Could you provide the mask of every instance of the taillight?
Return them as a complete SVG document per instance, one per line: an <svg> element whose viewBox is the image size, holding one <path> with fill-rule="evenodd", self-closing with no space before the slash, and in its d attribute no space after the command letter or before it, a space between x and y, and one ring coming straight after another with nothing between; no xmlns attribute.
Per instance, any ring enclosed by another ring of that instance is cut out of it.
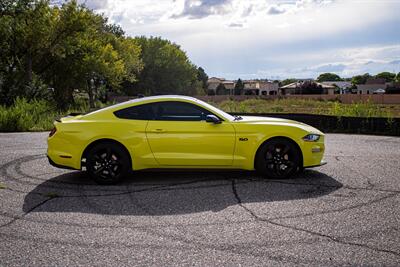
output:
<svg viewBox="0 0 400 267"><path fill-rule="evenodd" d="M52 127L54 128L50 131L49 136L50 137L51 137L55 134L57 130L56 127Z"/></svg>

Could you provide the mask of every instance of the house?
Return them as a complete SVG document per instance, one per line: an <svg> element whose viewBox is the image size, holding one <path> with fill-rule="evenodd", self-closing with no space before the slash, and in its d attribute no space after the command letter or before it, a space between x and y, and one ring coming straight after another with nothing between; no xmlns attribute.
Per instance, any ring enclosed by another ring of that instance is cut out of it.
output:
<svg viewBox="0 0 400 267"><path fill-rule="evenodd" d="M207 80L208 85L207 87L209 91L214 91L214 94L217 94L216 90L219 85L219 84L223 84L226 90L227 91L223 93L229 95L233 95L234 93L235 82L231 80L227 80L223 78L212 77Z"/></svg>
<svg viewBox="0 0 400 267"><path fill-rule="evenodd" d="M218 86L218 85L224 81L226 80L223 78L212 77L210 78L209 78L207 82L208 86L208 90L213 90L215 91Z"/></svg>
<svg viewBox="0 0 400 267"><path fill-rule="evenodd" d="M385 79L375 78L371 78L367 80L365 84L358 84L357 87L357 94L380 94L385 92L387 88L391 86L391 83L387 83Z"/></svg>
<svg viewBox="0 0 400 267"><path fill-rule="evenodd" d="M351 93L351 91L352 83L348 81L324 81L326 82L322 82L322 84L332 86L334 86L338 88L340 94L344 94Z"/></svg>
<svg viewBox="0 0 400 267"><path fill-rule="evenodd" d="M310 80L304 80L302 81L298 81L279 88L279 94L284 95L308 94L324 94L333 95L335 92L336 87L332 85L328 85Z"/></svg>
<svg viewBox="0 0 400 267"><path fill-rule="evenodd" d="M243 82L244 88L242 94L249 95L275 95L278 93L279 85L278 83L274 83L270 81L266 80L244 80ZM226 90L224 94L230 95L234 95L234 89L237 82L232 80L227 80L223 78L212 77L208 79L208 87L207 87L209 91L214 91L214 94L217 94L216 90L219 84L223 84Z"/></svg>
<svg viewBox="0 0 400 267"><path fill-rule="evenodd" d="M244 94L249 95L276 95L278 94L279 84L266 80L244 80Z"/></svg>

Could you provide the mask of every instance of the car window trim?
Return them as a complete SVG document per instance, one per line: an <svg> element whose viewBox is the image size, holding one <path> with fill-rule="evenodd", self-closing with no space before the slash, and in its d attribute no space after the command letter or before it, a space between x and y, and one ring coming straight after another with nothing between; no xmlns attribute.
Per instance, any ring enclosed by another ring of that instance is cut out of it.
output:
<svg viewBox="0 0 400 267"><path fill-rule="evenodd" d="M200 109L200 111L206 111L211 114L208 115L213 115L220 119L221 121L225 121L224 119L217 115L213 112L205 108L204 107L191 102L182 101L170 100L163 100L165 101L152 102L157 104L171 102L182 103L195 106L196 107ZM156 111L155 113L155 117L154 121L173 121L192 122L201 122L206 120L166 120L158 119L158 115Z"/></svg>
<svg viewBox="0 0 400 267"><path fill-rule="evenodd" d="M158 119L158 115L156 114L156 110L154 110L155 106L156 106L161 103L172 102L184 103L187 104L192 105L202 110L206 111L212 115L216 116L221 122L226 121L226 119L216 114L212 111L196 103L188 102L184 101L168 100L164 100L162 101L150 102L146 103L142 103L140 104L127 107L117 110L113 111L114 116L119 119L128 120L149 121L178 121L187 122L191 121L193 122L197 122L206 121L204 120L166 120ZM150 105L153 110L154 116L152 119L146 118L148 119L142 119L134 118L136 119L130 118L125 118L117 116L117 113L121 111L136 107L143 106L145 105Z"/></svg>

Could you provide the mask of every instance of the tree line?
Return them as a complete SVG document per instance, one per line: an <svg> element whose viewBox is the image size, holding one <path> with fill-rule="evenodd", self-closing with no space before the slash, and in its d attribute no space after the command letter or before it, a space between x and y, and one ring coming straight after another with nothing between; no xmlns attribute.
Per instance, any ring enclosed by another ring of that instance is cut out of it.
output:
<svg viewBox="0 0 400 267"><path fill-rule="evenodd" d="M364 84L370 79L382 79L386 82L400 82L400 73L396 74L397 73L386 72L382 72L375 75L370 75L372 74L366 73L361 75L357 75L350 78L343 78L338 75L334 73L323 73L318 76L316 80L317 82L334 81L346 81L351 82L354 87L358 84ZM282 86L298 81L299 80L294 78L290 78L281 81L280 84Z"/></svg>
<svg viewBox="0 0 400 267"><path fill-rule="evenodd" d="M0 8L0 105L10 105L19 97L30 99L40 98L55 101L60 108L65 108L74 102L74 91L87 92L91 108L97 99L105 99L108 93L121 91L128 95L143 94L149 95L166 93L187 94L202 94L206 88L208 76L202 68L194 65L183 50L176 44L158 37L128 37L120 26L110 23L104 15L100 15L73 0L65 3L61 6L53 5L47 0L1 0Z"/></svg>

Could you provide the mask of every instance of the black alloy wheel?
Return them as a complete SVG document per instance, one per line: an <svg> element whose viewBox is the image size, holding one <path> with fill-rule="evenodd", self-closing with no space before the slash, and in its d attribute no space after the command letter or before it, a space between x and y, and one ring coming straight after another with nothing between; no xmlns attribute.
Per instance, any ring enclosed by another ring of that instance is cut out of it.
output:
<svg viewBox="0 0 400 267"><path fill-rule="evenodd" d="M121 146L111 143L101 143L95 146L88 152L86 160L86 167L88 172L94 181L99 184L107 185L114 184L118 182L127 175L130 167L130 163L129 156Z"/></svg>
<svg viewBox="0 0 400 267"><path fill-rule="evenodd" d="M261 146L256 156L256 161L255 166L257 171L266 176L270 178L277 179L283 179L288 178L294 174L302 165L300 161L301 160L300 153L299 149L290 141L286 139L282 138L277 138L271 140Z"/></svg>

